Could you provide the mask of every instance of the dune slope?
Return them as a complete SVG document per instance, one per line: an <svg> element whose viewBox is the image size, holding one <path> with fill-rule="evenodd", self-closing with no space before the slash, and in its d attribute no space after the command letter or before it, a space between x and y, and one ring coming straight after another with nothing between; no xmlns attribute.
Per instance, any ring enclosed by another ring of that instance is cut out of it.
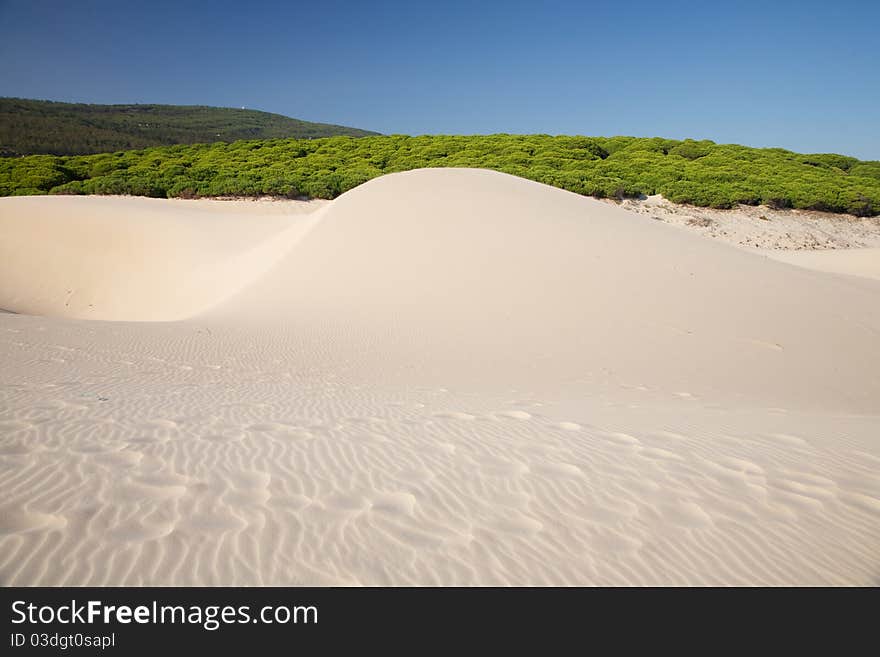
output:
<svg viewBox="0 0 880 657"><path fill-rule="evenodd" d="M319 215L316 204L288 204L284 213L265 203L213 202L206 207L187 202L141 198L44 196L7 198L0 207L0 302L7 311L72 318L137 321L168 321L188 317L216 303L259 276L273 262L287 252ZM299 215L299 221L290 221L290 214Z"/></svg>
<svg viewBox="0 0 880 657"><path fill-rule="evenodd" d="M863 584L880 582L880 377L880 282L793 267L637 217L619 208L500 173L435 169L395 174L371 181L312 213L278 218L252 205L246 222L226 210L130 199L0 199L0 307L21 313L0 315L0 582L12 584Z"/></svg>
<svg viewBox="0 0 880 657"><path fill-rule="evenodd" d="M371 370L386 378L383 348L408 349L421 371L497 382L555 383L576 379L588 371L604 369L621 380L760 402L856 410L878 410L880 381L864 372L880 366L875 330L880 324L879 286L868 280L861 286L787 266L653 222L587 198L495 172L451 169L408 172L373 180L337 200L295 253L210 315L259 323L344 327L351 339L364 338L378 359Z"/></svg>
<svg viewBox="0 0 880 657"><path fill-rule="evenodd" d="M837 273L880 280L880 248L864 248L862 249L848 249L815 251L777 252L769 253L768 256L783 262L787 262L804 267L832 273Z"/></svg>

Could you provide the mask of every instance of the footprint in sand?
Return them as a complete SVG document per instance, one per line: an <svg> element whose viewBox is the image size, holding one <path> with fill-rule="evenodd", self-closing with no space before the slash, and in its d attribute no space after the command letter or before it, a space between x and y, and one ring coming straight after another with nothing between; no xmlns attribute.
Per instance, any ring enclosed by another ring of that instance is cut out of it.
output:
<svg viewBox="0 0 880 657"><path fill-rule="evenodd" d="M514 410L510 411L503 411L496 414L501 417L514 419L519 420L528 420L532 418L531 414L527 412L518 410Z"/></svg>
<svg viewBox="0 0 880 657"><path fill-rule="evenodd" d="M111 444L100 442L88 442L75 445L70 447L69 450L71 452L91 455L117 451L121 446L117 444Z"/></svg>
<svg viewBox="0 0 880 657"><path fill-rule="evenodd" d="M93 461L111 468L120 467L132 467L140 463L143 458L143 454L135 451L115 451L111 452L100 453L94 456Z"/></svg>
<svg viewBox="0 0 880 657"><path fill-rule="evenodd" d="M305 495L295 493L281 496L273 496L272 501L273 506L294 511L299 511L312 505L315 501L314 499Z"/></svg>
<svg viewBox="0 0 880 657"><path fill-rule="evenodd" d="M275 438L290 439L310 439L314 438L313 433L309 430L299 426L283 423L268 422L247 426L247 430L263 434L267 434Z"/></svg>
<svg viewBox="0 0 880 657"><path fill-rule="evenodd" d="M540 532L543 528L543 524L538 520L519 514L514 514L509 516L495 520L490 523L491 528L495 530L510 534L521 535L528 535Z"/></svg>
<svg viewBox="0 0 880 657"><path fill-rule="evenodd" d="M268 488L271 482L271 476L265 472L257 471L236 471L229 476L229 487L223 494L223 501L234 507L236 504L261 505L266 504L272 496Z"/></svg>
<svg viewBox="0 0 880 657"><path fill-rule="evenodd" d="M750 338L743 340L743 342L775 351L784 351L784 347L780 344L775 342L768 341L755 338Z"/></svg>
<svg viewBox="0 0 880 657"><path fill-rule="evenodd" d="M406 483L420 485L432 480L436 477L436 473L423 467L415 466L416 467L401 469L394 474L394 478Z"/></svg>
<svg viewBox="0 0 880 657"><path fill-rule="evenodd" d="M630 501L616 499L608 501L601 499L592 499L585 502L582 508L578 510L578 516L583 518L592 524L610 526L615 526L638 515L639 507Z"/></svg>
<svg viewBox="0 0 880 657"><path fill-rule="evenodd" d="M675 503L661 506L661 510L665 519L678 526L688 529L708 529L714 525L712 518L701 506L694 502L690 501L680 501Z"/></svg>
<svg viewBox="0 0 880 657"><path fill-rule="evenodd" d="M764 469L760 466L748 460L730 456L726 456L716 459L717 464L729 470L745 474L760 475L764 475Z"/></svg>
<svg viewBox="0 0 880 657"><path fill-rule="evenodd" d="M110 537L123 542L143 542L160 539L169 535L174 531L175 525L171 522L149 523L133 520L116 526L110 529L107 533Z"/></svg>
<svg viewBox="0 0 880 657"><path fill-rule="evenodd" d="M489 456L479 457L480 470L483 474L491 476L510 477L520 476L529 472L529 467L522 462Z"/></svg>
<svg viewBox="0 0 880 657"><path fill-rule="evenodd" d="M32 446L20 440L11 440L0 444L0 456L20 456L42 451L42 447L37 445Z"/></svg>
<svg viewBox="0 0 880 657"><path fill-rule="evenodd" d="M593 547L599 550L616 554L637 552L642 547L643 543L639 539L631 537L615 531L607 530L598 533L590 539L589 543Z"/></svg>
<svg viewBox="0 0 880 657"><path fill-rule="evenodd" d="M199 438L208 442L221 443L235 442L243 440L246 436L246 435L243 431L233 430L219 432L199 435Z"/></svg>
<svg viewBox="0 0 880 657"><path fill-rule="evenodd" d="M840 494L840 498L846 503L875 515L880 519L880 499L871 496L856 492L851 492L847 491Z"/></svg>
<svg viewBox="0 0 880 657"><path fill-rule="evenodd" d="M807 483L793 479L782 478L773 480L772 485L779 489L785 490L802 496L815 499L819 501L832 501L837 499L838 493L833 487L821 484Z"/></svg>
<svg viewBox="0 0 880 657"><path fill-rule="evenodd" d="M771 438L779 442L796 446L803 446L808 445L808 442L804 439L800 437L783 433L775 433L770 435Z"/></svg>
<svg viewBox="0 0 880 657"><path fill-rule="evenodd" d="M134 445L157 445L169 442L169 437L162 435L140 435L130 438L127 442Z"/></svg>
<svg viewBox="0 0 880 657"><path fill-rule="evenodd" d="M33 408L41 410L60 411L68 410L69 411L84 411L89 410L89 406L58 399L56 400L52 400ZM61 383L56 387L61 387Z"/></svg>
<svg viewBox="0 0 880 657"><path fill-rule="evenodd" d="M371 510L382 513L412 516L414 512L417 502L415 497L410 493L398 491L399 492L380 493L373 498L371 504Z"/></svg>
<svg viewBox="0 0 880 657"><path fill-rule="evenodd" d="M581 425L574 422L563 421L561 422L557 422L550 425L555 428L567 431L579 431L582 429Z"/></svg>
<svg viewBox="0 0 880 657"><path fill-rule="evenodd" d="M392 442L386 435L373 432L363 432L365 433L360 433L353 438L359 443L364 444L376 444L374 445L384 444Z"/></svg>
<svg viewBox="0 0 880 657"><path fill-rule="evenodd" d="M655 436L676 441L685 441L689 440L687 437L681 434L669 431L659 431L654 434Z"/></svg>
<svg viewBox="0 0 880 657"><path fill-rule="evenodd" d="M611 433L604 434L605 438L614 443L619 445L633 447L641 445L641 441L629 434L618 432Z"/></svg>
<svg viewBox="0 0 880 657"><path fill-rule="evenodd" d="M475 416L467 413L461 412L447 411L449 412L439 412L434 414L433 417L444 419L452 419L466 421L470 421L475 420Z"/></svg>
<svg viewBox="0 0 880 657"><path fill-rule="evenodd" d="M17 534L38 531L48 531L64 528L67 524L67 520L61 515L27 511L11 508L0 509L0 534Z"/></svg>
<svg viewBox="0 0 880 657"><path fill-rule="evenodd" d="M179 423L173 420L165 419L153 419L142 422L137 427L146 431L151 431L174 432L179 431Z"/></svg>
<svg viewBox="0 0 880 657"><path fill-rule="evenodd" d="M322 503L325 509L345 514L354 513L358 513L368 510L371 506L371 502L365 497L359 494L349 493L335 493L323 498Z"/></svg>
<svg viewBox="0 0 880 657"><path fill-rule="evenodd" d="M22 431L32 428L34 426L31 422L19 420L5 420L0 422L0 435L7 435L15 432Z"/></svg>
<svg viewBox="0 0 880 657"><path fill-rule="evenodd" d="M679 461L683 460L681 456L675 453L665 449L653 447L640 447L638 453L644 457L657 460L674 460Z"/></svg>
<svg viewBox="0 0 880 657"><path fill-rule="evenodd" d="M386 423L386 420L376 417L371 416L369 417L347 417L342 419L342 422L351 424L364 425L382 424Z"/></svg>
<svg viewBox="0 0 880 657"><path fill-rule="evenodd" d="M157 502L176 499L184 496L187 490L186 486L172 485L163 486L159 485L153 485L132 481L120 489L114 492L114 501L139 505L147 501Z"/></svg>
<svg viewBox="0 0 880 657"><path fill-rule="evenodd" d="M583 471L575 465L563 462L551 462L533 466L533 470L539 474L549 475L553 477L563 476L572 477L578 477L582 475Z"/></svg>
<svg viewBox="0 0 880 657"><path fill-rule="evenodd" d="M202 511L189 517L186 521L185 526L181 526L181 530L187 533L191 532L213 536L229 531L237 532L243 530L248 526L246 521L243 520L224 508L218 508L207 511Z"/></svg>

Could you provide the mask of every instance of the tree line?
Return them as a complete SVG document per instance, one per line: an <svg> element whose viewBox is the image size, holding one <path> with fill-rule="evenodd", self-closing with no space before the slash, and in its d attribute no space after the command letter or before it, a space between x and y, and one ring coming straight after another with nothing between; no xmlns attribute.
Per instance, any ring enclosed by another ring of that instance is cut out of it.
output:
<svg viewBox="0 0 880 657"><path fill-rule="evenodd" d="M819 210L869 216L880 214L880 161L864 161L836 154L801 154L778 148L756 148L703 141L654 138L529 135L500 134L484 136L387 136L252 140L223 143L179 145L79 156L35 156L0 159L0 195L27 194L123 194L158 197L272 196L331 199L382 174L425 167L471 167L493 169L589 196L622 198L659 193L673 202L727 209L740 204Z"/></svg>

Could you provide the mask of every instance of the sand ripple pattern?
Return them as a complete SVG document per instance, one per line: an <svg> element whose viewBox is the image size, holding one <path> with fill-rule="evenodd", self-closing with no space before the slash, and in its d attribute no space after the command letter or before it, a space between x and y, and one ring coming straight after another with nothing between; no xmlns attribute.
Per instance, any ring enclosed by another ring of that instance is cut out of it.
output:
<svg viewBox="0 0 880 657"><path fill-rule="evenodd" d="M430 389L378 392L281 370L242 382L221 368L199 386L186 385L192 370L166 368L164 378L151 386L137 370L152 367L151 359L132 355L134 372L112 367L84 350L77 371L93 371L91 381L65 381L61 365L49 365L25 384L4 377L0 389L0 582L5 585L123 585L630 584L877 584L880 567L880 457L870 440L877 418L843 417L814 424L813 434L786 432L786 426L804 427L804 418L767 410L747 421L774 428L766 433L739 430L737 415L713 422L685 402L662 425L639 426L628 413L605 409L572 417L532 394L525 400Z"/></svg>

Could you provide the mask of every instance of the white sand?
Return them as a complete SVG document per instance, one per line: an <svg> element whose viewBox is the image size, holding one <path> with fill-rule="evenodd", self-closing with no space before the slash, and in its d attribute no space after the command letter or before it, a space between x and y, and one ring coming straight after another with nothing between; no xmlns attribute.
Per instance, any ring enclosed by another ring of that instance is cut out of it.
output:
<svg viewBox="0 0 880 657"><path fill-rule="evenodd" d="M71 198L0 199L0 308L31 315L0 314L0 584L878 584L880 572L880 281L792 266L553 188L488 171L433 169L386 175L306 214L300 204L203 205L135 199Z"/></svg>
<svg viewBox="0 0 880 657"><path fill-rule="evenodd" d="M880 248L864 248L858 249L788 251L775 251L768 254L772 258L811 269L833 273L838 273L876 279L880 279Z"/></svg>
<svg viewBox="0 0 880 657"><path fill-rule="evenodd" d="M807 210L776 209L765 206L740 205L732 209L714 209L672 203L658 194L638 199L627 199L619 204L615 201L604 200L648 218L688 229L702 235L745 247L772 251L880 248L880 216L864 217Z"/></svg>

